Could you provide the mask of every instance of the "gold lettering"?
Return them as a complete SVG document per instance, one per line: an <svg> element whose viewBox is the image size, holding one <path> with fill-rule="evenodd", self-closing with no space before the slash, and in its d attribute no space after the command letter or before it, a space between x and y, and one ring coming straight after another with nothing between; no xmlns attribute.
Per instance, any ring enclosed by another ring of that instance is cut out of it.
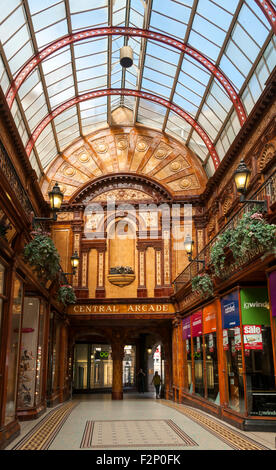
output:
<svg viewBox="0 0 276 470"><path fill-rule="evenodd" d="M111 306L108 305L106 308L107 313L108 312L112 312Z"/></svg>
<svg viewBox="0 0 276 470"><path fill-rule="evenodd" d="M145 311L143 312L147 311L147 305L143 305L142 307L142 311Z"/></svg>
<svg viewBox="0 0 276 470"><path fill-rule="evenodd" d="M128 308L129 311L134 312L133 306L131 305L129 305Z"/></svg>
<svg viewBox="0 0 276 470"><path fill-rule="evenodd" d="M79 311L79 307L77 304L75 307L74 305L73 311L76 313L80 312Z"/></svg>
<svg viewBox="0 0 276 470"><path fill-rule="evenodd" d="M167 304L163 305L163 310L164 312L168 312L169 310L169 305L165 305Z"/></svg>
<svg viewBox="0 0 276 470"><path fill-rule="evenodd" d="M79 312L82 313L84 312L84 306L81 305L79 308Z"/></svg>
<svg viewBox="0 0 276 470"><path fill-rule="evenodd" d="M148 311L154 312L155 310L154 306L153 305L149 305L148 309L150 310Z"/></svg>
<svg viewBox="0 0 276 470"><path fill-rule="evenodd" d="M91 307L92 306L88 305L86 307L86 312L92 313L91 312Z"/></svg>
<svg viewBox="0 0 276 470"><path fill-rule="evenodd" d="M104 313L104 306L99 306L99 312Z"/></svg>
<svg viewBox="0 0 276 470"><path fill-rule="evenodd" d="M119 308L115 305L113 305L113 312L119 312Z"/></svg>

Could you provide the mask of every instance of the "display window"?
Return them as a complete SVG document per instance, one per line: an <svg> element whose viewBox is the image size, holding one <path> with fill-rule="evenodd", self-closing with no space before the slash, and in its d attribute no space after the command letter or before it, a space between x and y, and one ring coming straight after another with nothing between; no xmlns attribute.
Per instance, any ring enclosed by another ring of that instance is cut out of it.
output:
<svg viewBox="0 0 276 470"><path fill-rule="evenodd" d="M235 411L242 413L245 413L245 397L244 392L243 367L241 341L240 315L239 310L239 291L236 290L221 298L222 325L224 362L225 364L227 377L228 406Z"/></svg>
<svg viewBox="0 0 276 470"><path fill-rule="evenodd" d="M21 410L31 409L40 403L41 395L41 382L43 343L44 326L45 308L42 307L45 305L38 297L24 297L24 303L21 336L21 344L19 370L18 397L17 408Z"/></svg>
<svg viewBox="0 0 276 470"><path fill-rule="evenodd" d="M18 376L18 366L20 350L20 339L22 315L23 289L23 284L19 278L15 277L13 285L12 300L12 308L11 329L7 353L8 361L7 391L6 399L5 422L6 425L15 419L16 413L17 384Z"/></svg>
<svg viewBox="0 0 276 470"><path fill-rule="evenodd" d="M24 302L22 326L21 347L20 354L19 371L18 394L18 402L17 407L20 409L34 408L35 398L36 372L37 354L37 344L39 320L39 307L40 303L39 298L25 297Z"/></svg>
<svg viewBox="0 0 276 470"><path fill-rule="evenodd" d="M272 341L270 315L270 308L267 288L244 288L240 290L240 300L242 319L242 328L244 352L245 368L246 375L247 409L249 415L258 416L276 416L276 394L274 376Z"/></svg>
<svg viewBox="0 0 276 470"><path fill-rule="evenodd" d="M41 402L42 398L42 393L44 369L45 364L44 357L45 345L44 340L46 320L47 309L47 305L45 301L41 299L40 303L39 316L38 344L37 349L36 376L35 399L35 404L37 405Z"/></svg>
<svg viewBox="0 0 276 470"><path fill-rule="evenodd" d="M191 332L191 316L190 316L182 320L182 333L184 349L184 366L186 370L184 371L184 375L186 379L184 382L184 389L190 393L194 392L193 391L192 368L192 355Z"/></svg>
<svg viewBox="0 0 276 470"><path fill-rule="evenodd" d="M80 343L75 345L73 371L73 388L75 392L88 391L99 389L112 388L113 376L113 370L112 349L110 345L96 344L88 344ZM136 348L132 345L126 345L124 348L124 354L122 372L122 378L124 387L131 387L135 385L135 370Z"/></svg>
<svg viewBox="0 0 276 470"><path fill-rule="evenodd" d="M53 337L52 350L52 391L54 392L58 390L59 388L59 373L60 363L59 359L60 343L60 330L61 326L59 321L55 318L54 319Z"/></svg>
<svg viewBox="0 0 276 470"><path fill-rule="evenodd" d="M207 396L208 400L219 403L219 381L218 366L217 343L217 320L216 322L217 314L217 301L212 303L203 308L203 327L205 350L206 383L206 388Z"/></svg>
<svg viewBox="0 0 276 470"><path fill-rule="evenodd" d="M135 364L136 350L135 346L130 345L126 345L124 348L123 370L123 383L124 387L133 387L135 383ZM155 357L155 361L158 361L159 368L160 366L160 362L157 357ZM160 351L158 351L159 353L159 358L160 356Z"/></svg>
<svg viewBox="0 0 276 470"><path fill-rule="evenodd" d="M192 315L191 319L192 333L193 352L194 370L194 393L203 397L205 396L204 375L203 350L203 342L202 319L202 311L198 311Z"/></svg>

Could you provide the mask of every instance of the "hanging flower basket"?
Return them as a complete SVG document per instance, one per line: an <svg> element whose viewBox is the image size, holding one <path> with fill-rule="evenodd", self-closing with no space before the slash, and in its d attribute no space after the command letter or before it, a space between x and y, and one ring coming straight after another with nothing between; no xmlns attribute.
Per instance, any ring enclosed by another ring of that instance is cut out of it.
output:
<svg viewBox="0 0 276 470"><path fill-rule="evenodd" d="M212 279L209 274L201 274L194 277L191 282L192 284L192 291L197 293L201 295L201 297L205 297L207 298L213 295L213 283Z"/></svg>
<svg viewBox="0 0 276 470"><path fill-rule="evenodd" d="M25 246L23 254L25 259L34 269L37 274L43 281L54 280L56 276L60 269L60 257L58 252L52 240L49 236L44 233L40 232L34 232L34 238Z"/></svg>
<svg viewBox="0 0 276 470"><path fill-rule="evenodd" d="M64 305L72 304L76 303L76 296L73 287L69 285L63 285L59 288L58 293L58 300Z"/></svg>
<svg viewBox="0 0 276 470"><path fill-rule="evenodd" d="M238 264L247 259L249 254L256 252L257 253L268 251L276 247L276 225L267 223L261 213L256 210L252 210L251 212L245 213L238 223L235 229L227 229L217 240L211 249L210 258L210 262L217 277L222 277L225 269L226 258L231 259L226 255L232 254L232 262Z"/></svg>

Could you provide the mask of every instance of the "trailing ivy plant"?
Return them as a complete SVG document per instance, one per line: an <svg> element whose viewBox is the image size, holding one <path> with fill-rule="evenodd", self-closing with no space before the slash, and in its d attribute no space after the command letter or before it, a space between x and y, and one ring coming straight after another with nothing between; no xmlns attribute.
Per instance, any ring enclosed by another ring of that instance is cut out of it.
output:
<svg viewBox="0 0 276 470"><path fill-rule="evenodd" d="M198 293L203 297L208 297L212 295L213 295L213 283L212 279L209 274L199 274L193 278L191 282L192 284L192 291Z"/></svg>
<svg viewBox="0 0 276 470"><path fill-rule="evenodd" d="M35 232L35 236L24 248L24 257L27 262L32 266L37 274L43 281L50 280L54 280L60 270L60 257L58 252L51 238L46 234L42 232Z"/></svg>
<svg viewBox="0 0 276 470"><path fill-rule="evenodd" d="M212 246L210 254L210 262L214 269L215 274L219 277L223 272L225 260L226 258L225 249L230 246L229 245L231 241L232 233L231 229L226 229L222 234L218 236L216 243Z"/></svg>
<svg viewBox="0 0 276 470"><path fill-rule="evenodd" d="M260 249L262 251L268 251L276 246L276 225L267 223L261 213L256 211L251 211L244 214L231 234L231 239L229 245L235 259L238 261L248 254L256 249Z"/></svg>
<svg viewBox="0 0 276 470"><path fill-rule="evenodd" d="M73 288L69 285L64 285L60 287L58 291L58 300L65 305L72 304L76 303L76 296Z"/></svg>
<svg viewBox="0 0 276 470"><path fill-rule="evenodd" d="M227 229L223 234L219 236L215 244L212 246L210 254L210 262L214 269L215 274L219 277L223 275L225 264L226 255L225 254L225 249L229 248L233 255L235 262L245 259L247 255L257 249L264 251L268 251L276 246L276 225L267 223L262 214L255 209L244 214L242 218L239 220L235 229Z"/></svg>

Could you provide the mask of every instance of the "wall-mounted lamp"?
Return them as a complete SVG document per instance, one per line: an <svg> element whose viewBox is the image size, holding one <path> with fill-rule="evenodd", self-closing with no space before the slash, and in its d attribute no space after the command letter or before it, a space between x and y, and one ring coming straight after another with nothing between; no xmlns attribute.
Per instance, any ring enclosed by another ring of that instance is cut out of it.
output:
<svg viewBox="0 0 276 470"><path fill-rule="evenodd" d="M63 201L64 196L59 187L57 182L56 182L52 190L48 192L51 210L53 212L53 216L52 218L40 217L33 217L32 223L34 227L36 222L49 222L56 221L57 219L57 212L60 208Z"/></svg>
<svg viewBox="0 0 276 470"><path fill-rule="evenodd" d="M147 351L149 355L152 353L152 349L150 348L148 348Z"/></svg>
<svg viewBox="0 0 276 470"><path fill-rule="evenodd" d="M191 239L190 235L187 235L185 240L184 243L184 248L188 256L189 262L194 261L198 262L203 263L203 269L205 269L205 260L202 260L195 258L193 260L192 255L194 243L195 242Z"/></svg>
<svg viewBox="0 0 276 470"><path fill-rule="evenodd" d="M62 273L65 275L75 275L79 264L79 259L80 259L76 250L71 257L71 261L72 271L71 273Z"/></svg>
<svg viewBox="0 0 276 470"><path fill-rule="evenodd" d="M245 203L252 203L257 204L262 206L262 208L263 212L267 212L267 201L265 200L246 200L245 197L249 183L251 173L244 160L241 160L237 168L234 173L234 179L237 190L241 195L240 196L240 202Z"/></svg>

